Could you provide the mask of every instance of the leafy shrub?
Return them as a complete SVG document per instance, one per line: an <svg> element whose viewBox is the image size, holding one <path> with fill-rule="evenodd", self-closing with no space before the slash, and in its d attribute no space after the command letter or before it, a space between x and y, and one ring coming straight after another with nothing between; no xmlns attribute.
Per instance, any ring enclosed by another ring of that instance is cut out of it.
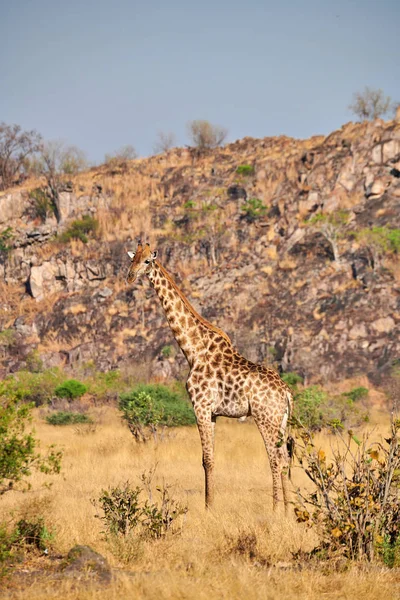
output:
<svg viewBox="0 0 400 600"><path fill-rule="evenodd" d="M133 489L128 481L122 485L103 490L98 500L91 501L96 507L100 506L103 514L97 517L103 521L106 528L105 533L107 537L122 536L126 538L132 535L154 539L159 539L166 536L170 532L175 532L174 527L178 518L187 513L187 507L183 506L172 497L170 492L171 486L164 484L155 488L158 495L158 502L152 502L153 493L152 484L155 468L148 473L144 472L141 477L144 488L137 486ZM141 496L147 490L147 499L142 501Z"/></svg>
<svg viewBox="0 0 400 600"><path fill-rule="evenodd" d="M61 384L55 388L55 395L60 398L74 399L80 397L87 392L87 386L82 383L74 379L70 379L65 381Z"/></svg>
<svg viewBox="0 0 400 600"><path fill-rule="evenodd" d="M297 392L295 388L294 405L294 422L299 423L308 430L313 431L318 431L324 428L334 429L343 427L345 423L353 425L358 425L363 421L367 420L367 416L359 407L355 405L351 397L344 395L330 396L318 386L309 386Z"/></svg>
<svg viewBox="0 0 400 600"><path fill-rule="evenodd" d="M128 385L122 380L120 371L116 370L105 372L98 372L94 370L90 376L85 381L88 393L100 400L105 401L117 398L119 392L120 392Z"/></svg>
<svg viewBox="0 0 400 600"><path fill-rule="evenodd" d="M88 234L95 234L98 228L98 221L89 215L85 215L81 219L73 221L70 225L67 230L62 233L58 238L59 241L63 243L68 243L72 239L80 240L84 243L88 243Z"/></svg>
<svg viewBox="0 0 400 600"><path fill-rule="evenodd" d="M244 216L247 221L251 223L254 222L263 216L266 212L267 208L260 199L256 198L250 198L246 200L241 209L244 213Z"/></svg>
<svg viewBox="0 0 400 600"><path fill-rule="evenodd" d="M161 353L164 358L168 358L171 357L173 349L171 345L167 345L162 348Z"/></svg>
<svg viewBox="0 0 400 600"><path fill-rule="evenodd" d="M358 388L354 388L348 392L342 395L350 399L351 401L356 402L367 397L369 392L368 388L362 387L356 387Z"/></svg>
<svg viewBox="0 0 400 600"><path fill-rule="evenodd" d="M26 431L27 427L31 420L31 404L20 404L16 398L6 398L0 396L0 496L15 487L17 483L29 489L30 485L26 480L35 469L48 474L61 472L61 452L55 450L54 446L50 446L47 455L43 456L36 450L37 441L32 433Z"/></svg>
<svg viewBox="0 0 400 600"><path fill-rule="evenodd" d="M64 377L61 371L56 368L53 369L49 369L41 373L34 373L27 371L21 371L9 376L0 383L0 396L7 398L14 398L20 401L29 402L33 402L37 407L50 401L54 394L56 386L62 381ZM32 364L35 360L35 356L32 356ZM39 366L38 362L35 366Z"/></svg>
<svg viewBox="0 0 400 600"><path fill-rule="evenodd" d="M92 423L92 419L86 414L67 411L58 411L50 415L46 416L46 422L52 425L61 426L73 424Z"/></svg>
<svg viewBox="0 0 400 600"><path fill-rule="evenodd" d="M236 170L237 173L239 174L246 175L250 175L254 174L254 168L252 165L246 164L242 164L244 165L239 165Z"/></svg>
<svg viewBox="0 0 400 600"><path fill-rule="evenodd" d="M340 430L335 431L336 447L331 443L332 458L328 459L324 451L316 446L311 434L304 429L301 433L301 438L296 445L296 455L303 470L314 484L314 489L308 492L298 491L299 505L294 509L298 520L316 528L321 540L320 546L312 552L326 558L341 556L352 559L366 558L372 561L377 554L390 566L400 565L400 450L399 439L400 419L392 422L390 436L381 442L370 442L367 434L360 442L350 429L346 438Z"/></svg>
<svg viewBox="0 0 400 600"><path fill-rule="evenodd" d="M385 226L381 227L365 228L353 234L360 243L367 248L370 254L370 261L374 269L380 266L381 260L383 256L392 253L397 255L400 251L400 229L392 229Z"/></svg>
<svg viewBox="0 0 400 600"><path fill-rule="evenodd" d="M282 373L281 376L282 379L286 384L295 389L297 389L297 385L303 383L303 378L299 375L296 373L292 372L288 372L286 373Z"/></svg>
<svg viewBox="0 0 400 600"><path fill-rule="evenodd" d="M195 416L192 408L190 404L183 394L175 391L166 386L158 384L142 384L137 386L129 392L124 393L120 395L119 407L133 434L139 440L145 441L148 437L146 429L155 435L158 425L164 425L169 427L178 426L191 425L195 423Z"/></svg>

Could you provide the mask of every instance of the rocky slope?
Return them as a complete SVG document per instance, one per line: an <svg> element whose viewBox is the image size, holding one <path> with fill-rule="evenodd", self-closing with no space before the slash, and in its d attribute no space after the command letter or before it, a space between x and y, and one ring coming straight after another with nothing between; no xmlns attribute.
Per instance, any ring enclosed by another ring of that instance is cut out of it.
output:
<svg viewBox="0 0 400 600"><path fill-rule="evenodd" d="M72 369L94 363L101 370L123 368L162 377L176 376L185 366L157 299L146 280L128 288L124 281L129 262L124 249L133 247L140 236L158 249L160 258L199 312L228 332L238 349L251 360L273 364L287 371L298 371L310 381L333 381L363 374L379 384L400 356L400 270L395 243L378 242L370 232L377 227L384 234L400 225L400 123L379 121L346 125L326 137L319 136L303 141L285 137L258 139L247 138L200 156L194 149L174 149L163 155L95 169L74 178L61 192L61 224L38 210L38 203L30 193L41 181L0 195L0 236L8 227L12 237L2 244L11 248L0 253L0 346L1 374L30 366L40 358L45 366L62 365ZM87 214L99 223L86 244L80 241L61 241L60 234L69 230L73 221Z"/></svg>

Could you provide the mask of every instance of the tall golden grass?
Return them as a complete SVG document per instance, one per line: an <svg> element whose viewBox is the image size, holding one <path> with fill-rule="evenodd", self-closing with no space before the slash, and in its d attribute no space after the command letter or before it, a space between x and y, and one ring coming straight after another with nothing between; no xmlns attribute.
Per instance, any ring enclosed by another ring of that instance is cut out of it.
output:
<svg viewBox="0 0 400 600"><path fill-rule="evenodd" d="M395 570L351 566L340 574L326 565L320 568L298 568L292 559L292 552L312 549L317 541L313 532L296 523L292 515L272 514L271 480L267 458L261 439L253 423L221 420L217 423L216 444L216 504L214 510L206 511L204 507L203 474L200 443L195 427L171 430L163 441L137 445L114 408L104 408L94 416L98 422L96 431L82 435L73 427L52 427L36 416L36 433L43 446L53 442L64 449L62 476L54 477L51 489L41 487L45 476L37 474L32 477L33 491L24 495L12 491L3 496L0 505L0 519L42 514L48 527L56 531L55 550L65 554L74 544L87 544L106 556L114 570L113 582L107 587L80 586L74 581L61 579L52 585L44 578L30 579L29 587L16 585L12 597L20 599L62 599L167 598L205 599L210 598L263 598L279 600L292 597L307 600L360 598L367 600L399 598L400 576ZM156 481L174 484L172 495L189 508L179 535L173 535L157 541L144 541L136 555L128 565L122 562L102 536L102 522L95 518L96 510L90 500L99 498L101 490L129 480L133 486L140 483L139 476L157 464ZM294 484L304 486L307 480L297 468L294 472ZM250 539L252 556L247 550L246 543Z"/></svg>

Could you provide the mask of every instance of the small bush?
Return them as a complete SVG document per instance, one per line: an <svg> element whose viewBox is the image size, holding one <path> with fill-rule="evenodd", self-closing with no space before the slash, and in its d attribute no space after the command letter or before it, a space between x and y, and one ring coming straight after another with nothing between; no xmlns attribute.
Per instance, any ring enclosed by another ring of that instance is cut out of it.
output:
<svg viewBox="0 0 400 600"><path fill-rule="evenodd" d="M201 151L218 147L223 143L228 133L225 128L212 124L208 121L204 120L195 120L188 123L188 133L195 147Z"/></svg>
<svg viewBox="0 0 400 600"><path fill-rule="evenodd" d="M365 399L368 395L369 391L367 388L363 387L356 387L358 388L354 388L349 392L345 393L342 395L350 399L351 401L356 402L362 399Z"/></svg>
<svg viewBox="0 0 400 600"><path fill-rule="evenodd" d="M281 379L288 385L293 389L297 389L297 385L303 383L303 378L299 375L296 373L292 372L288 372L286 373L282 373L281 375Z"/></svg>
<svg viewBox="0 0 400 600"><path fill-rule="evenodd" d="M173 349L171 345L167 345L162 348L161 353L164 358L168 358L172 356Z"/></svg>
<svg viewBox="0 0 400 600"><path fill-rule="evenodd" d="M48 530L44 523L44 519L40 517L35 520L29 520L22 519L17 523L15 532L16 536L16 540L20 545L23 544L33 547L41 551L45 551L48 547L50 543L54 538L54 534Z"/></svg>
<svg viewBox="0 0 400 600"><path fill-rule="evenodd" d="M186 514L188 509L175 500L171 495L171 486L164 484L155 488L159 499L154 503L152 499L153 495L152 482L155 472L155 468L148 473L144 472L141 477L143 487L137 486L133 489L128 481L122 485L103 490L98 500L91 501L95 506L100 508L103 514L96 516L102 520L105 526L105 532L106 538L121 537L128 538L133 536L154 539L164 538L169 533L176 533L175 525L178 518ZM148 497L145 501L141 496L146 492Z"/></svg>
<svg viewBox="0 0 400 600"><path fill-rule="evenodd" d="M0 233L0 258L3 257L3 258L7 256L12 249L12 247L8 242L12 239L13 235L13 232L11 227L7 227L6 229L1 232Z"/></svg>
<svg viewBox="0 0 400 600"><path fill-rule="evenodd" d="M244 217L248 222L252 223L256 221L260 218L266 214L267 208L260 199L256 198L250 198L246 200L241 209L244 213Z"/></svg>
<svg viewBox="0 0 400 600"><path fill-rule="evenodd" d="M237 173L243 175L250 175L254 174L254 166L247 164L242 164L244 165L239 165L236 170Z"/></svg>
<svg viewBox="0 0 400 600"><path fill-rule="evenodd" d="M92 419L88 415L80 413L65 411L58 411L50 415L46 416L46 420L48 424L59 426L69 425L73 424L92 423Z"/></svg>
<svg viewBox="0 0 400 600"><path fill-rule="evenodd" d="M60 398L75 399L80 397L87 392L87 386L80 382L74 379L70 379L65 381L61 384L55 388L55 395Z"/></svg>
<svg viewBox="0 0 400 600"><path fill-rule="evenodd" d="M67 230L62 233L58 238L59 241L63 243L68 243L72 239L79 240L84 243L88 243L88 235L97 233L98 226L98 221L92 217L88 215L82 217L82 219L76 220L71 223Z"/></svg>

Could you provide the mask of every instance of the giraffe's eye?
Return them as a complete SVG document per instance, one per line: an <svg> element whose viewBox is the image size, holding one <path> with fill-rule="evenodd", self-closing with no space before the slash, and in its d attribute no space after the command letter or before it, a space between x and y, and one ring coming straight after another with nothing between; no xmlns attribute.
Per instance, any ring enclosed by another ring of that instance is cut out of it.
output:
<svg viewBox="0 0 400 600"><path fill-rule="evenodd" d="M150 259L148 259L144 261L146 263L144 264L149 264L150 263Z"/></svg>

